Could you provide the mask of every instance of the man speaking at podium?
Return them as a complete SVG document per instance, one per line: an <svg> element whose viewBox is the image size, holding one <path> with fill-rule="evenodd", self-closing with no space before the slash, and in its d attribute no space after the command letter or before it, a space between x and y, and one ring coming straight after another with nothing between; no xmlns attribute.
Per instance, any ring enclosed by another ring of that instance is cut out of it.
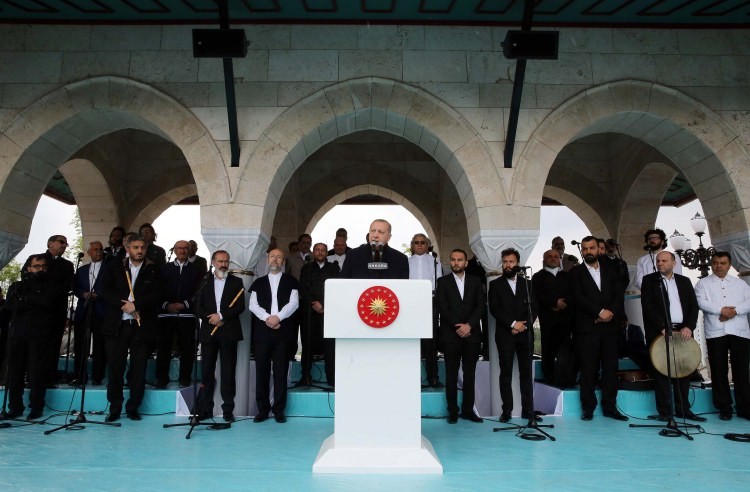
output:
<svg viewBox="0 0 750 492"><path fill-rule="evenodd" d="M408 258L403 254L387 245L391 237L391 225L387 220L377 219L372 222L369 232L369 244L364 244L348 253L339 278L366 279L409 279L409 274Z"/></svg>

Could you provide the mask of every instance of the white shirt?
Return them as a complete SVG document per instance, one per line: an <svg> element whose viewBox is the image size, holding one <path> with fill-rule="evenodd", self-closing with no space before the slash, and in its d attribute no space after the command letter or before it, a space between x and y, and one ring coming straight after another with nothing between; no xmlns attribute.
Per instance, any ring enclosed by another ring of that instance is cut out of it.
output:
<svg viewBox="0 0 750 492"><path fill-rule="evenodd" d="M656 259L656 255L664 250L660 250L654 251L653 254L648 253L640 257L637 262L636 269L636 275L634 284L640 291L642 283L643 276L653 273L657 271L654 266ZM682 264L679 256L675 254L676 263L672 272L674 273L682 275Z"/></svg>
<svg viewBox="0 0 750 492"><path fill-rule="evenodd" d="M338 255L334 253L335 254L329 255L327 257L327 261L330 263L338 262L338 265L339 269L343 268L343 265L346 258L346 253L342 254L343 255Z"/></svg>
<svg viewBox="0 0 750 492"><path fill-rule="evenodd" d="M90 291L94 291L94 285L98 276L99 275L102 263L101 261L97 262L91 262L89 269L89 283L90 281L89 287Z"/></svg>
<svg viewBox="0 0 750 492"><path fill-rule="evenodd" d="M704 315L704 331L707 339L720 337L726 335L733 335L750 339L750 329L747 316L750 311L750 287L744 280L728 275L722 279L712 274L699 281L695 289L698 304ZM737 315L726 321L719 321L721 307L735 307Z"/></svg>
<svg viewBox="0 0 750 492"><path fill-rule="evenodd" d="M561 269L560 267L552 267L554 268L546 267L545 265L544 269L552 274L554 275L552 276L556 276Z"/></svg>
<svg viewBox="0 0 750 492"><path fill-rule="evenodd" d="M601 265L597 264L598 268L595 268L584 262L589 273L596 284L599 290L601 291Z"/></svg>
<svg viewBox="0 0 750 492"><path fill-rule="evenodd" d="M214 275L214 292L217 312L223 321L223 318L220 311L221 303L221 299L223 295L223 291L226 284L226 277L222 279L219 278Z"/></svg>
<svg viewBox="0 0 750 492"><path fill-rule="evenodd" d="M257 293L253 291L250 298L249 308L253 314L263 321L266 321L269 316L277 315L281 321L291 316L297 309L299 305L299 298L297 289L293 289L290 296L289 302L279 310L277 296L278 288L282 273L273 274L269 272L268 277L270 284L272 299L271 312L269 313L258 304L257 297Z"/></svg>
<svg viewBox="0 0 750 492"><path fill-rule="evenodd" d="M129 268L130 272L130 276L131 286L134 290L139 272L143 262L136 266L128 261ZM121 320L132 320L136 318L131 314L125 313L123 312ZM131 291L128 296L129 301L133 302L134 300L133 292Z"/></svg>
<svg viewBox="0 0 750 492"><path fill-rule="evenodd" d="M454 273L452 273L459 291L460 296L462 300L464 299L465 283L465 277L466 275L464 271L464 274L460 277Z"/></svg>
<svg viewBox="0 0 750 492"><path fill-rule="evenodd" d="M430 280L433 292L435 289L435 275L436 269L435 260L433 256L429 254L418 255L414 254L408 258L409 268L409 279L423 279Z"/></svg>
<svg viewBox="0 0 750 492"><path fill-rule="evenodd" d="M681 324L683 321L683 313L679 293L674 274L673 274L671 279L669 279L663 275L661 275L661 281L664 282L667 287L668 301L669 299L670 318L672 324Z"/></svg>

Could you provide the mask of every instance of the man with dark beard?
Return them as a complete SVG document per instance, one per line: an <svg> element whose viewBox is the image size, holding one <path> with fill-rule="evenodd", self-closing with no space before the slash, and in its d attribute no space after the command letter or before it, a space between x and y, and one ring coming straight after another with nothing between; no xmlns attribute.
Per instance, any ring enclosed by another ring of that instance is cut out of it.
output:
<svg viewBox="0 0 750 492"><path fill-rule="evenodd" d="M464 274L468 262L466 252L455 248L450 254L450 262L452 273L439 278L437 282L436 298L441 321L439 335L445 354L446 376L446 397L448 408L448 424L455 424L459 415L459 408L457 402L457 386L459 366L463 367L463 396L461 418L481 424L482 419L474 413L475 387L475 372L482 339L480 323L485 304L482 282L478 277Z"/></svg>
<svg viewBox="0 0 750 492"><path fill-rule="evenodd" d="M42 416L45 404L47 365L50 345L54 339L53 332L54 328L50 321L56 313L52 309L65 287L51 281L47 274L48 265L46 255L38 254L29 257L22 270L23 280L12 284L8 293L8 299L3 308L11 313L8 342L10 348L9 363L6 386L8 393L8 410L3 418L16 418L22 415L24 408L22 396L24 391L24 375L29 380L29 403L30 411L26 420L33 420Z"/></svg>
<svg viewBox="0 0 750 492"><path fill-rule="evenodd" d="M512 377L514 355L518 359L522 412L522 418L527 419L533 418L532 398L533 384L528 360L533 349L533 337L526 331L533 330L532 326L536 316L535 300L529 296L532 283L525 278L518 278L520 255L517 250L511 248L501 251L503 276L494 280L490 283L488 299L490 312L496 319L496 328L495 339L499 355L500 369L500 391L502 402L501 423L510 421L513 406ZM530 310L527 302L530 298L532 305Z"/></svg>
<svg viewBox="0 0 750 492"><path fill-rule="evenodd" d="M601 367L601 388L603 413L605 417L625 421L629 419L617 410L616 403L618 385L616 374L618 367L618 337L622 320L624 316L624 289L618 281L617 273L599 261L599 246L595 237L587 236L581 240L581 247L584 263L573 268L570 273L576 308L575 313L575 329L580 358L580 395L583 421L591 421L598 402L595 393L597 376Z"/></svg>

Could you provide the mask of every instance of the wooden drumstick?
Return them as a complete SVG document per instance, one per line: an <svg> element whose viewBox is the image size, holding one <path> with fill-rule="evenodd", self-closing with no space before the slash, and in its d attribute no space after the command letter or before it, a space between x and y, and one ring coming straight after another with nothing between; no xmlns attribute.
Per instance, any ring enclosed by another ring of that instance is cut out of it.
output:
<svg viewBox="0 0 750 492"><path fill-rule="evenodd" d="M231 302L228 307L231 308L236 302L243 293L244 291L244 287L238 291L238 292L234 298ZM213 328L213 329L209 335L213 336L219 327L218 325Z"/></svg>
<svg viewBox="0 0 750 492"><path fill-rule="evenodd" d="M133 288L130 275L128 271L126 270L125 269L125 273L130 293L131 297L133 298L132 301L134 304L134 295ZM141 322L139 312L135 311L134 310L133 315L139 327L141 326Z"/></svg>

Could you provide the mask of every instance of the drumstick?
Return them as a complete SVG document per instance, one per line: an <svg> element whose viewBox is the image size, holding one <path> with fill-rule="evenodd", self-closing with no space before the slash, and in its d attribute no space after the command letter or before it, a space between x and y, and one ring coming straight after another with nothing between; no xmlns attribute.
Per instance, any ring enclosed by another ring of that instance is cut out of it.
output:
<svg viewBox="0 0 750 492"><path fill-rule="evenodd" d="M230 308L235 304L238 299L243 293L244 291L244 287L239 290L234 298L231 302L228 307ZM218 325L213 328L213 329L209 335L213 336L219 327Z"/></svg>
<svg viewBox="0 0 750 492"><path fill-rule="evenodd" d="M130 275L128 271L126 270L125 269L125 273L130 293L131 297L133 298L132 302L134 303L134 295L133 288ZM139 327L141 326L141 322L140 317L137 311L134 311L133 315Z"/></svg>

